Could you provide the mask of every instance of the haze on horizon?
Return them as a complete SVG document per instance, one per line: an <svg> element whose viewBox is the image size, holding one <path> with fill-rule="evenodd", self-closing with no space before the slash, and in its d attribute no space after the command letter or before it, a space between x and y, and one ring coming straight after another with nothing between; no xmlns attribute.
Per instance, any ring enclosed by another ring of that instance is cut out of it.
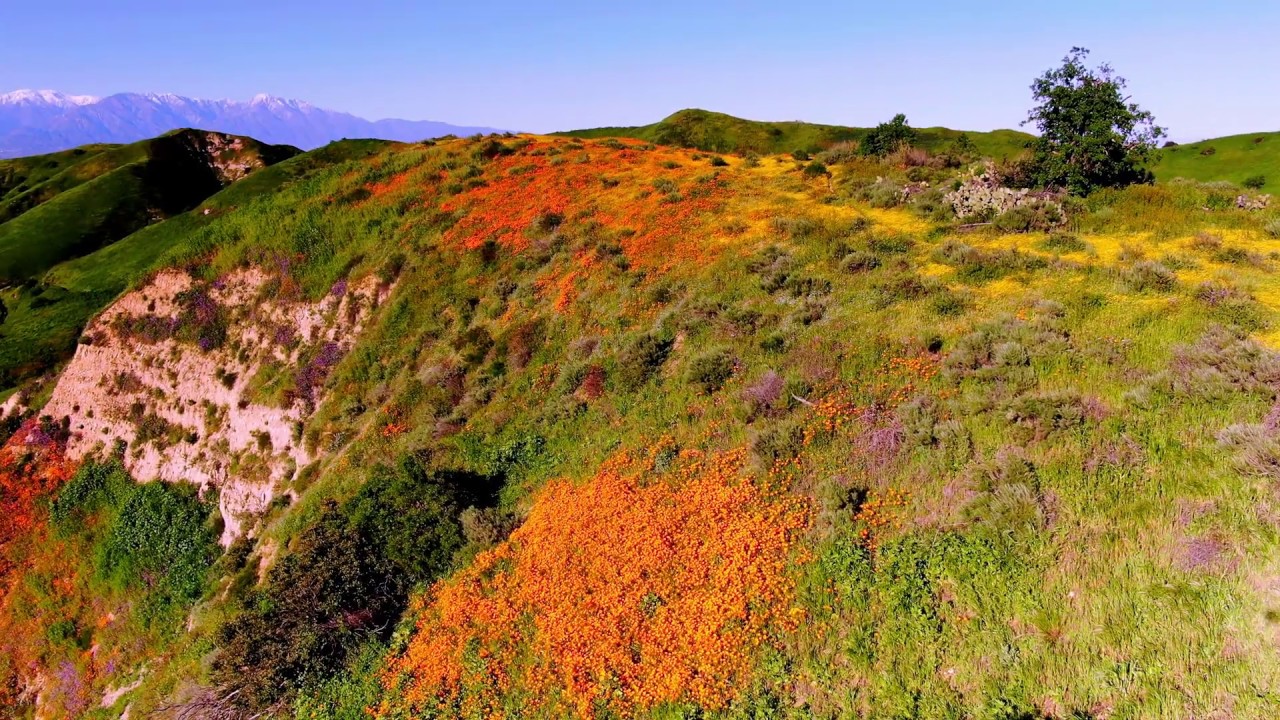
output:
<svg viewBox="0 0 1280 720"><path fill-rule="evenodd" d="M665 0L625 8L609 3L562 2L550 7L501 0L481 5L397 0L359 5L330 1L174 5L153 0L125 0L115 3L66 0L6 6L0 26L0 92L29 87L100 96L120 92L170 92L193 97L247 99L262 92L370 118L428 119L542 132L595 126L651 123L682 107L700 107L759 120L793 119L867 127L903 111L917 127L940 125L971 130L1017 127L1030 105L1029 83L1075 45L1085 46L1129 80L1132 96L1180 141L1277 128L1280 104L1270 72L1280 64L1273 28L1280 26L1280 5L1258 1L1221 1L1212 10L1185 0L1122 3L1082 0L1071 7L923 0L907 8L897 3L765 2L682 3Z"/></svg>

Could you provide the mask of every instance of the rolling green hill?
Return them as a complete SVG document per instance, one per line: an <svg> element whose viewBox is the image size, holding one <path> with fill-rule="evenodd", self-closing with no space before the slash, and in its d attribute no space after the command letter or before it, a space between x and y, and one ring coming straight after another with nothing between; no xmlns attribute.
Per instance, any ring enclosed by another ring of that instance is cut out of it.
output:
<svg viewBox="0 0 1280 720"><path fill-rule="evenodd" d="M1253 133L1216 138L1162 149L1153 169L1159 182L1181 177L1203 181L1229 181L1239 184L1252 177L1263 176L1266 182L1262 189L1267 192L1280 191L1280 132Z"/></svg>
<svg viewBox="0 0 1280 720"><path fill-rule="evenodd" d="M568 131L555 134L583 138L623 137L640 139L660 144L724 153L789 153L795 150L814 152L843 141L860 140L870 129L792 121L780 122L755 121L699 109L685 109L651 125L631 127L609 127ZM963 134L968 136L982 155L994 158L1014 157L1021 152L1031 135L1013 130L998 130L987 132L965 132L938 127L918 129L920 146L928 150L943 150Z"/></svg>
<svg viewBox="0 0 1280 720"><path fill-rule="evenodd" d="M266 145L251 139L194 130L179 130L148 141L88 154L51 177L30 176L13 190L27 188L8 201L0 217L9 216L0 226L0 282L11 284L34 278L61 262L79 257L122 238L150 224L185 211L243 175L297 154L296 148ZM30 162L37 169L46 169L65 152L50 160Z"/></svg>
<svg viewBox="0 0 1280 720"><path fill-rule="evenodd" d="M277 164L299 154L295 147L267 145L248 138L188 129L128 145L94 145L49 155L0 161L0 283L4 314L0 326L0 390L44 372L69 356L86 321L185 236L185 231L199 223L188 211L222 190L235 188L223 202L231 205L279 186L291 176L289 169L271 172ZM321 154L295 166L297 172L327 157ZM65 263L78 263L68 271L61 270Z"/></svg>

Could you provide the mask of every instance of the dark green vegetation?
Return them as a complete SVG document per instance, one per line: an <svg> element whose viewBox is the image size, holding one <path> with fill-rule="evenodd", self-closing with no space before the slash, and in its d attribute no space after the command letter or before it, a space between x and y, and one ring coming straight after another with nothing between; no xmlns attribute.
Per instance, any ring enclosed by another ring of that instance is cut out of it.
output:
<svg viewBox="0 0 1280 720"><path fill-rule="evenodd" d="M378 651L406 606L410 590L432 580L453 566L454 555L466 545L460 518L464 509L493 501L485 495L485 479L464 473L432 472L417 457L407 454L396 467L376 466L355 496L343 503L325 502L319 518L300 533L282 560L273 566L262 585L248 592L240 602L244 609L218 630L218 640L223 649L213 667L213 677L223 688L236 693L235 706L257 709L290 702L299 688L317 689L365 652ZM254 585L258 567L245 565L232 582L238 592ZM232 549L242 559L242 548Z"/></svg>
<svg viewBox="0 0 1280 720"><path fill-rule="evenodd" d="M1030 113L1027 121L1038 128L1039 134L1032 144L1028 172L1032 186L1065 188L1075 194L1084 195L1100 187L1120 187L1152 180L1152 175L1146 166L1165 129L1155 125L1154 117L1124 95L1126 81L1105 64L1093 70L1085 66L1089 50L1075 47L1059 68L1050 69L1032 84L1033 96L1037 104Z"/></svg>
<svg viewBox="0 0 1280 720"><path fill-rule="evenodd" d="M584 138L624 137L640 139L655 143L715 152L773 154L800 151L815 153L840 143L861 140L875 130L795 121L773 122L747 120L720 113L696 109L680 110L657 123L643 126L599 128L569 131L556 134ZM998 130L987 132L964 132L942 128L919 128L915 143L923 149L940 152L947 149L964 137L974 146L978 155L999 159L1015 157L1024 151L1032 136L1013 130Z"/></svg>
<svg viewBox="0 0 1280 720"><path fill-rule="evenodd" d="M195 487L162 483L137 484L115 461L85 463L54 499L49 512L53 538L43 542L59 544L59 556L41 559L30 570L10 609L16 616L8 621L47 629L45 651L51 659L86 650L94 643L116 646L126 637L121 660L131 662L145 656L146 649L168 642L179 632L190 606L204 594L217 553L216 508L198 498ZM115 612L117 620L109 630L102 630L96 611Z"/></svg>

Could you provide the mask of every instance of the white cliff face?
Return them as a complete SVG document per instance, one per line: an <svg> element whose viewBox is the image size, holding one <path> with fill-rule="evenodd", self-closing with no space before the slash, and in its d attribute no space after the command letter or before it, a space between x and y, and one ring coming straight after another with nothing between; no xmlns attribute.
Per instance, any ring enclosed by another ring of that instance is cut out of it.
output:
<svg viewBox="0 0 1280 720"><path fill-rule="evenodd" d="M71 432L67 453L72 460L110 451L120 442L125 443L124 464L138 481L194 482L203 490L216 487L225 526L222 542L228 544L247 529L246 520L263 511L298 470L316 459L303 445L301 429L319 401L323 376L352 345L371 310L384 300L389 288L379 287L375 278L348 286L342 282L318 302L283 300L261 270L239 270L206 288L181 271L163 271L144 287L122 297L91 323L85 333L90 344L81 344L40 414L68 420ZM216 313L226 334L219 344L193 340L181 328L203 314ZM271 371L285 389L269 401L249 391L256 375Z"/></svg>

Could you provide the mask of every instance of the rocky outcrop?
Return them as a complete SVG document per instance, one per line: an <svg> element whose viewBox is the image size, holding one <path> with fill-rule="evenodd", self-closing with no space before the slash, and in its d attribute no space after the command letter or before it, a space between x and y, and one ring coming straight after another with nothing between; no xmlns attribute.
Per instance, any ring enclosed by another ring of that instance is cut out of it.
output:
<svg viewBox="0 0 1280 720"><path fill-rule="evenodd" d="M122 297L93 321L41 414L65 424L70 432L66 453L73 461L94 453L123 452L124 464L139 481L195 482L204 490L216 488L225 525L224 545L245 531L245 520L263 511L294 473L314 459L302 441L302 428L319 399L325 377L349 347L373 308L383 301L389 289L372 278L360 283L339 283L320 301L289 300L279 282L258 269L239 270L213 283L200 282L182 271L164 271L143 287Z"/></svg>

